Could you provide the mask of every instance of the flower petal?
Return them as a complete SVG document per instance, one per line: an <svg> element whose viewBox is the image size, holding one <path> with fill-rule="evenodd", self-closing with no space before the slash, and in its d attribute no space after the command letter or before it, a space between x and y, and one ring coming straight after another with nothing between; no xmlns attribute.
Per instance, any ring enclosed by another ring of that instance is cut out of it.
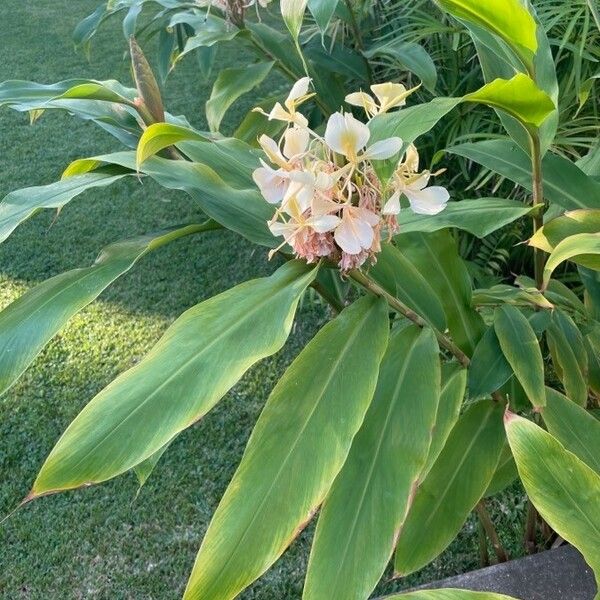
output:
<svg viewBox="0 0 600 600"><path fill-rule="evenodd" d="M258 140L261 147L271 162L275 163L279 166L285 166L287 162L282 154L276 141L263 133Z"/></svg>
<svg viewBox="0 0 600 600"><path fill-rule="evenodd" d="M354 229L348 220L344 218L335 230L334 238L338 246L345 252L349 254L357 254L363 249Z"/></svg>
<svg viewBox="0 0 600 600"><path fill-rule="evenodd" d="M362 107L370 116L378 113L378 107L374 99L368 94L364 92L360 91L354 93L348 94L345 98L346 103L355 106Z"/></svg>
<svg viewBox="0 0 600 600"><path fill-rule="evenodd" d="M367 148L365 152L362 156L362 158L376 160L382 160L390 158L399 153L403 144L402 139L398 137L391 137L386 139L376 142Z"/></svg>
<svg viewBox="0 0 600 600"><path fill-rule="evenodd" d="M366 125L355 118L349 113L342 114L336 111L328 120L324 137L327 144L332 150L347 157L347 158L354 161L359 150L366 146L370 135L370 131Z"/></svg>
<svg viewBox="0 0 600 600"><path fill-rule="evenodd" d="M289 159L299 156L306 152L309 140L309 133L307 129L298 127L293 127L286 130L284 137L284 143L283 154Z"/></svg>
<svg viewBox="0 0 600 600"><path fill-rule="evenodd" d="M400 202L400 193L397 191L395 191L386 202L382 210L382 214L387 215L395 215L399 214L401 209Z"/></svg>
<svg viewBox="0 0 600 600"><path fill-rule="evenodd" d="M449 193L444 187L438 186L432 186L419 191L410 189L406 189L404 192L410 203L411 210L418 214L433 215L437 214L445 208L449 198Z"/></svg>
<svg viewBox="0 0 600 600"><path fill-rule="evenodd" d="M341 220L338 216L334 215L321 215L323 216L313 217L308 220L308 224L318 233L325 233L333 230L340 224Z"/></svg>
<svg viewBox="0 0 600 600"><path fill-rule="evenodd" d="M296 82L291 89L285 103L290 109L290 104L293 106L298 99L303 97L303 96L307 95L309 86L311 79L308 77L303 77Z"/></svg>
<svg viewBox="0 0 600 600"><path fill-rule="evenodd" d="M282 176L282 172L276 171L268 167L260 167L253 172L253 179L266 201L272 204L276 204L282 201L284 197L288 183L287 179Z"/></svg>

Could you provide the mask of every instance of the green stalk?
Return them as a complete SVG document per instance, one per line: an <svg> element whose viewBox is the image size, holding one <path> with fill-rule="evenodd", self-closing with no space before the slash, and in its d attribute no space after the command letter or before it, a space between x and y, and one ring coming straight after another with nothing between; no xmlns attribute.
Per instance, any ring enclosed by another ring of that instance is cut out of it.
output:
<svg viewBox="0 0 600 600"><path fill-rule="evenodd" d="M485 501L481 500L476 507L476 511L480 522L485 532L489 538L499 563L506 562L509 560L508 555L501 542L491 518L485 506Z"/></svg>
<svg viewBox="0 0 600 600"><path fill-rule="evenodd" d="M532 205L543 204L545 209L545 204L543 192L543 184L541 150L539 136L533 132L529 132L532 169ZM543 274L546 257L544 252L538 248L534 248L534 274L536 285L539 290L543 290ZM535 213L533 217L533 230L535 234L543 225L543 220L544 210Z"/></svg>

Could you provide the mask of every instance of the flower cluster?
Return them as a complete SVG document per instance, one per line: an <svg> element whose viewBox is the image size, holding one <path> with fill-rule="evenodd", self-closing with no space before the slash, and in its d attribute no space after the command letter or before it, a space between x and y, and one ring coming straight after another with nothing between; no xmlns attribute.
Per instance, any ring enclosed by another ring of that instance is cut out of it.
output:
<svg viewBox="0 0 600 600"><path fill-rule="evenodd" d="M278 250L288 243L296 255L310 263L325 257L336 262L343 272L360 267L367 259L374 263L384 234L390 237L398 231L397 216L401 209L401 200L404 196L415 213L434 215L445 208L449 195L444 187L428 186L430 171L419 171L419 158L416 148L411 143L403 152L404 144L400 138L392 137L370 143L371 133L368 125L355 118L350 112L337 112L330 116L322 136L309 128L307 118L296 109L313 95L309 90L310 78L303 78L294 85L284 104L277 103L267 115L269 119L284 121L288 125L278 142L264 134L258 140L268 160L253 172L253 178L266 201L276 206L275 214L268 224L274 236L284 238ZM386 83L370 86L374 96L361 92L348 95L345 100L350 104L363 107L369 118L405 104L406 98L412 91L400 84ZM391 177L381 180L377 173L378 161L391 159L398 161Z"/></svg>

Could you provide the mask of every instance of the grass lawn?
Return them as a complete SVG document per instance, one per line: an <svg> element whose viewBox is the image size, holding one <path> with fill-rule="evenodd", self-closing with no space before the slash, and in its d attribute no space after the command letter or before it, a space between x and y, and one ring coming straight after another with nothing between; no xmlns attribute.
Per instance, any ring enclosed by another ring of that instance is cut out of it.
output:
<svg viewBox="0 0 600 600"><path fill-rule="evenodd" d="M180 596L207 524L237 464L253 424L275 380L326 317L324 309L304 304L286 349L253 369L201 423L182 434L173 444L136 500L136 479L130 474L96 487L41 499L22 509L0 526L0 599L136 598L174 599ZM182 240L146 257L65 328L0 403L0 516L4 516L25 496L41 464L63 430L94 394L146 353L175 318L187 308L239 282L271 272L263 251L227 232ZM184 194L168 193L149 182L129 181L83 195L65 208L58 218L48 210L28 221L0 249L0 309L37 282L68 269L91 264L102 245L167 225L201 218L199 211ZM0 7L0 79L28 79L48 83L73 77L114 78L130 84L128 65L121 60L125 45L118 19L105 26L92 45L91 63L72 49L71 32L78 20L93 10L99 0L37 0L2 0ZM94 127L59 113L47 113L31 128L25 115L6 110L0 112L0 197L13 189L55 181L70 160L117 149L116 141ZM311 534L310 527L265 577L242 595L243 599L299 599ZM211 85L199 82L193 57L174 72L165 89L166 106L175 114L185 113L196 126L204 127L203 107ZM477 566L477 537L474 522L470 520L456 542L431 566L408 581L382 586L381 591L400 589L421 580L454 574ZM494 506L513 554L518 552L519 494L509 494ZM216 70L240 62L234 46L220 54ZM238 116L252 104L250 97L237 112ZM236 110L228 114L229 127L236 119Z"/></svg>

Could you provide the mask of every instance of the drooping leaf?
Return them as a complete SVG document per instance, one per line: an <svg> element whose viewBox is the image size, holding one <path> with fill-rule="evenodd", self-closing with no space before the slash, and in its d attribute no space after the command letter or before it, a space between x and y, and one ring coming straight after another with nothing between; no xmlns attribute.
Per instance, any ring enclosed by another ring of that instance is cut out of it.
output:
<svg viewBox="0 0 600 600"><path fill-rule="evenodd" d="M445 330L446 326L446 319L443 307L438 296L417 267L396 248L392 244L384 243L378 257L377 263L370 269L369 275L386 290L399 299L438 329Z"/></svg>
<svg viewBox="0 0 600 600"><path fill-rule="evenodd" d="M440 394L440 365L438 344L432 330L409 325L393 332L381 366L376 391L363 425L353 441L349 456L326 498L318 522L309 561L303 596L304 600L328 600L332 589L339 598L361 600L367 598L381 577L392 554L397 531L405 515L410 495L423 469L430 445Z"/></svg>
<svg viewBox="0 0 600 600"><path fill-rule="evenodd" d="M380 600L519 600L505 595L488 592L479 592L460 589L439 589L435 590L426 590L386 596Z"/></svg>
<svg viewBox="0 0 600 600"><path fill-rule="evenodd" d="M322 34L326 31L338 5L339 0L308 0L308 8L319 28Z"/></svg>
<svg viewBox="0 0 600 600"><path fill-rule="evenodd" d="M373 45L362 53L371 60L375 57L383 57L399 63L399 66L413 73L420 79L427 90L433 93L437 82L437 73L434 61L422 45L412 42L406 42L396 39L392 39L391 41Z"/></svg>
<svg viewBox="0 0 600 600"><path fill-rule="evenodd" d="M497 79L485 85L477 91L464 96L464 101L482 103L494 108L500 109L516 119L528 129L533 130L539 128L542 124L555 109L554 102L546 93L539 89L533 80L525 74L519 73L510 79Z"/></svg>
<svg viewBox="0 0 600 600"><path fill-rule="evenodd" d="M149 457L134 467L133 470L135 472L140 488L144 486L147 481L154 470L160 459L171 443L168 442Z"/></svg>
<svg viewBox="0 0 600 600"><path fill-rule="evenodd" d="M33 486L31 497L107 480L120 474L147 459L176 435L206 414L255 362L279 350L288 336L297 304L303 292L317 273L294 260L282 267L270 277L249 281L197 305L180 316L142 361L121 375L95 397L71 423L46 460Z"/></svg>
<svg viewBox="0 0 600 600"><path fill-rule="evenodd" d="M471 355L485 329L482 317L471 307L472 287L470 278L465 264L459 255L455 241L448 232L440 231L432 234L413 233L397 236L395 241L399 251L420 273L425 275L428 283L442 303L446 316L448 327L454 341L465 353Z"/></svg>
<svg viewBox="0 0 600 600"><path fill-rule="evenodd" d="M494 474L502 448L504 436L502 429L502 406L489 400L476 403L463 414L454 428L440 455L426 478L418 488L406 519L401 528L395 558L395 571L397 576L405 576L426 565L444 550L457 534L471 511L484 494Z"/></svg>
<svg viewBox="0 0 600 600"><path fill-rule="evenodd" d="M256 189L240 189L231 187L210 167L205 164L181 160L169 160L155 156L145 161L140 168L140 172L149 176L166 188L183 190L193 198L207 215L222 225L258 244L270 247L276 246L277 241L269 230L266 223L272 216L273 210ZM118 152L73 162L65 172L65 177L95 169L103 163L114 164L130 169L132 173L136 171L136 160L134 152ZM214 144L213 152L202 155L216 163L221 160L221 172L233 172L240 178L249 176L245 168L237 162L233 165L227 162L234 159L221 146ZM182 147L187 153L192 144L202 144L202 142L184 142ZM252 158L252 154L247 153L246 158Z"/></svg>
<svg viewBox="0 0 600 600"><path fill-rule="evenodd" d="M111 184L127 175L128 172L109 170L101 170L52 183L47 185L25 188L11 192L0 202L0 242L6 240L19 224L43 209L60 209L75 197L89 189L106 186Z"/></svg>
<svg viewBox="0 0 600 600"><path fill-rule="evenodd" d="M582 264L589 267L592 266L596 270L600 270L600 232L595 233L582 233L571 236L564 239L555 246L546 262L543 273L543 277L544 285L547 285L555 269L563 262L567 260Z"/></svg>
<svg viewBox="0 0 600 600"><path fill-rule="evenodd" d="M542 161L544 196L550 203L559 205L565 209L600 208L600 184L584 173L573 163L569 160L547 152ZM446 150L449 152L467 158L516 183L531 191L532 179L530 158L524 151L511 141L499 139L457 145Z"/></svg>
<svg viewBox="0 0 600 600"><path fill-rule="evenodd" d="M136 162L138 167L147 159L159 153L163 149L178 143L191 140L200 141L206 141L207 137L189 128L166 123L156 123L149 126L144 132L139 141L136 152Z"/></svg>
<svg viewBox="0 0 600 600"><path fill-rule="evenodd" d="M297 43L298 41L304 15L308 0L284 0L280 2L281 14L284 22L290 33L293 40Z"/></svg>
<svg viewBox="0 0 600 600"><path fill-rule="evenodd" d="M543 250L549 253L562 241L571 236L583 233L596 233L600 231L600 210L583 210L577 210L569 211L560 216L549 221L536 231L529 241L529 245ZM593 268L600 268L600 257L593 255L591 256L582 256L577 259L579 264Z"/></svg>
<svg viewBox="0 0 600 600"><path fill-rule="evenodd" d="M192 52L204 48L213 48L216 44L233 40L241 31L237 28L232 26L223 19L214 15L206 16L206 11L203 11L203 15L198 21L194 23L194 35L188 38L182 51L177 54L175 58L176 62L180 61L183 57ZM171 27L183 22L186 18L185 13L176 13L169 23Z"/></svg>
<svg viewBox="0 0 600 600"><path fill-rule="evenodd" d="M585 406L587 399L587 380L588 362L582 334L569 315L559 309L552 312L551 322L547 330L547 340L552 356L554 368L562 382L568 397L581 406Z"/></svg>
<svg viewBox="0 0 600 600"><path fill-rule="evenodd" d="M538 340L532 327L527 319L518 308L510 305L505 305L496 309L494 316L494 329L504 356L534 407L539 408L545 406L544 373L543 360Z"/></svg>
<svg viewBox="0 0 600 600"><path fill-rule="evenodd" d="M542 415L549 432L568 450L574 454L600 475L600 422L583 408L555 390L546 388L547 405L542 409Z"/></svg>
<svg viewBox="0 0 600 600"><path fill-rule="evenodd" d="M521 480L530 499L542 517L559 535L577 548L594 571L597 581L600 577L600 499L600 477L597 473L564 447L550 434L530 421L508 412L505 417L505 427Z"/></svg>
<svg viewBox="0 0 600 600"><path fill-rule="evenodd" d="M426 233L452 227L467 231L477 237L482 238L512 222L532 212L532 207L524 205L522 202L499 198L479 198L462 200L458 202L449 202L443 210L436 215L421 215L408 210L402 210L398 217L401 234L417 231Z"/></svg>
<svg viewBox="0 0 600 600"><path fill-rule="evenodd" d="M514 372L504 355L494 328L490 327L481 338L474 351L468 371L468 379L469 397L473 399L483 398L498 390L509 380Z"/></svg>
<svg viewBox="0 0 600 600"><path fill-rule="evenodd" d="M519 306L530 306L548 309L554 308L554 305L535 287L529 288L519 287L503 284L498 284L489 288L483 289L476 289L473 293L473 304L478 307L483 306L496 306L500 304L509 304Z"/></svg>
<svg viewBox="0 0 600 600"><path fill-rule="evenodd" d="M534 56L538 47L536 32L536 23L532 16L519 0L497 0L493 2L482 2L478 0L436 0L440 6L454 16L469 23L476 25L502 39L513 52L532 70Z"/></svg>
<svg viewBox="0 0 600 600"><path fill-rule="evenodd" d="M211 95L206 104L206 116L211 131L218 131L221 122L229 107L241 96L259 85L267 77L275 62L262 62L254 65L250 65L239 68L232 68L221 70L212 89Z"/></svg>
<svg viewBox="0 0 600 600"><path fill-rule="evenodd" d="M324 498L347 457L354 436L360 427L375 389L379 365L386 347L388 326L387 303L368 295L357 301L324 327L299 355L276 385L253 431L240 464L214 515L203 541L184 595L185 600L230 600L270 567L308 522Z"/></svg>
<svg viewBox="0 0 600 600"><path fill-rule="evenodd" d="M444 447L453 428L458 420L464 397L467 380L467 371L456 363L444 363L442 367L442 381L440 397L430 446L425 464L419 477L420 481L424 480L437 460Z"/></svg>
<svg viewBox="0 0 600 600"><path fill-rule="evenodd" d="M51 278L29 290L0 312L0 395L10 388L31 363L43 348L66 323L72 317L93 300L116 279L131 268L146 253L183 236L197 233L215 228L215 222L208 222L203 225L191 225L171 229L112 244L104 249L94 264L90 267L71 270Z"/></svg>

